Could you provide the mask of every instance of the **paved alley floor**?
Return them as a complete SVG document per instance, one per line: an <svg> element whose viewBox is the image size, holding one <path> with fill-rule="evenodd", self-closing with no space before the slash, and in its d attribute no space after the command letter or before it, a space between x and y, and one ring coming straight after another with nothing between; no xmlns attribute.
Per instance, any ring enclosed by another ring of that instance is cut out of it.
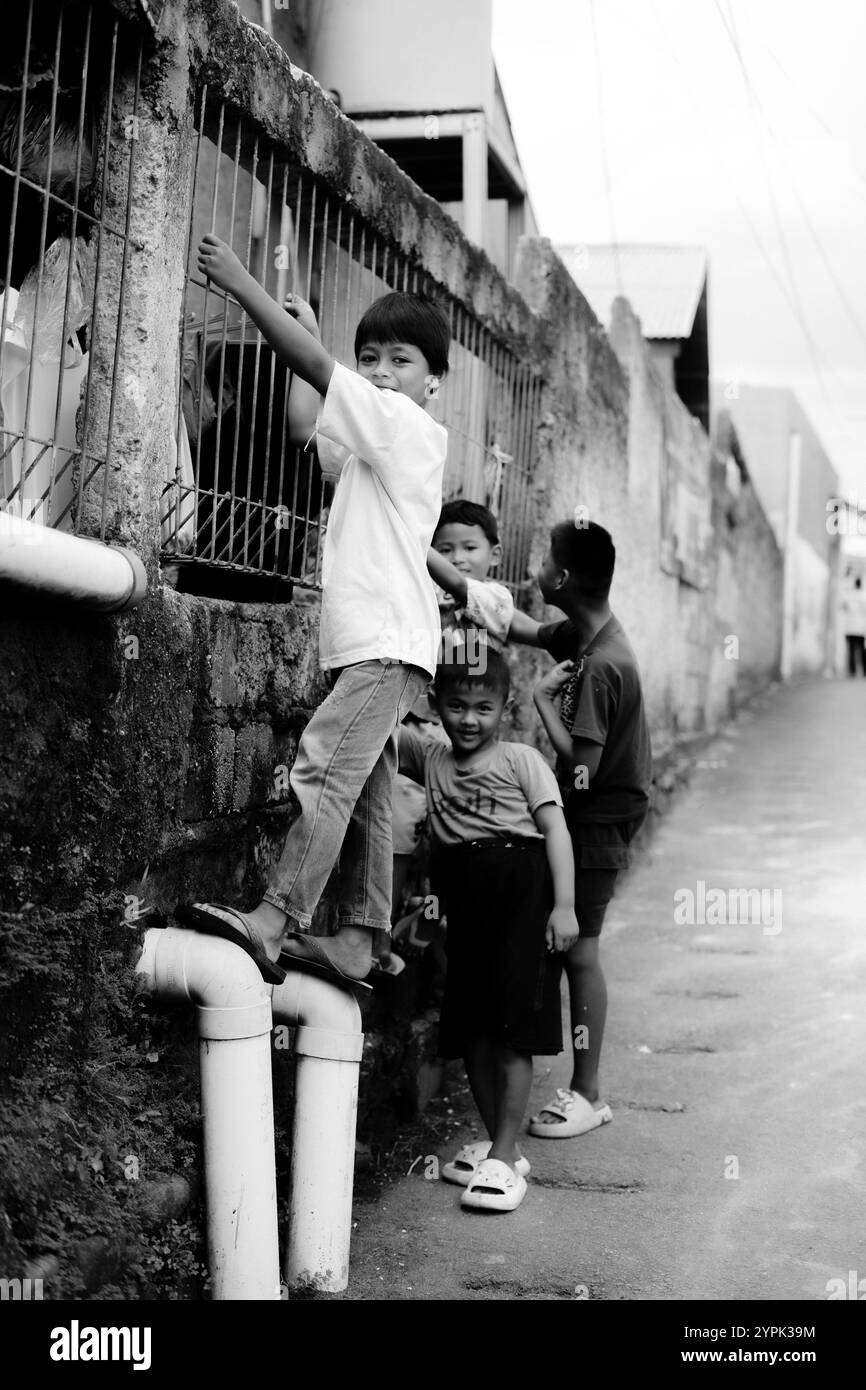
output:
<svg viewBox="0 0 866 1390"><path fill-rule="evenodd" d="M467 1214L459 1208L459 1188L424 1175L436 1170L425 1159L386 1188L378 1202L356 1204L349 1299L824 1300L831 1280L866 1279L866 1185L863 1162L866 1097L866 682L834 681L774 689L713 743L609 910L602 948L611 999L602 1080L615 1120L590 1135L567 1141L525 1140L532 1175L524 1204L512 1215ZM564 1056L536 1059L533 1110L569 1079ZM720 904L742 914L729 889L764 889L761 917L753 892L754 921L707 923ZM476 1137L467 1125L457 1139Z"/></svg>

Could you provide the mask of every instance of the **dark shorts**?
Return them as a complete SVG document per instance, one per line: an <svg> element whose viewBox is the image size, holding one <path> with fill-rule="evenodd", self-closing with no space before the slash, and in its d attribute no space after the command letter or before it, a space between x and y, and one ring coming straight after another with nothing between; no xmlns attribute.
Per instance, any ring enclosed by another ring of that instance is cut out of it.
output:
<svg viewBox="0 0 866 1390"><path fill-rule="evenodd" d="M560 987L562 956L548 951L545 936L553 895L544 841L524 839L435 849L431 869L434 891L440 896L447 919L447 975L439 1032L439 1055L450 1058L465 1056L470 1041L481 1037L524 1054L554 1055L562 1050Z"/></svg>
<svg viewBox="0 0 866 1390"><path fill-rule="evenodd" d="M627 822L608 823L594 822L571 822L569 826L575 861L575 913L582 938L596 938L600 935L608 904L613 897L618 873L629 865L629 846L645 819L645 815Z"/></svg>

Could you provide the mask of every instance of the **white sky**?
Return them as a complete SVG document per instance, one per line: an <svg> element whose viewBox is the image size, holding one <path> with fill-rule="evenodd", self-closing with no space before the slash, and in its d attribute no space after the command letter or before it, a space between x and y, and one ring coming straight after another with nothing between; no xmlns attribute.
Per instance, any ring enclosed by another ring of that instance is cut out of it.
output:
<svg viewBox="0 0 866 1390"><path fill-rule="evenodd" d="M866 126L866 5L857 0L578 0L494 0L494 52L540 232L558 243L633 241L702 244L710 251L709 296L712 376L723 380L786 385L795 390L822 439L846 489L866 503ZM751 97L721 14L736 33L752 92Z"/></svg>

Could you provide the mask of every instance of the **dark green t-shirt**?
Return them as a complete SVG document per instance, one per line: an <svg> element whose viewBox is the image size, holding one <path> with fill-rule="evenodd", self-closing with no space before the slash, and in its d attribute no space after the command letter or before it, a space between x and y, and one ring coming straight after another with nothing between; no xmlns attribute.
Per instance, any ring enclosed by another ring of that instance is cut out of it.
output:
<svg viewBox="0 0 866 1390"><path fill-rule="evenodd" d="M622 823L645 815L652 778L651 746L636 656L619 622L612 616L583 650L574 624L570 619L540 627L538 641L558 662L573 660L576 664L575 675L563 693L561 714L573 737L590 740L603 746L600 764L587 789L575 790L572 768L557 767L563 789L565 814L570 824L579 822Z"/></svg>

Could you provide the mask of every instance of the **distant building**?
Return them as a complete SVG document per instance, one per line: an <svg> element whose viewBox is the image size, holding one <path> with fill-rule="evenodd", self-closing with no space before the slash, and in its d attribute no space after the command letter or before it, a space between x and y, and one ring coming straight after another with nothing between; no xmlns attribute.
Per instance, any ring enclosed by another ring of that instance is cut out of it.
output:
<svg viewBox="0 0 866 1390"><path fill-rule="evenodd" d="M492 52L492 0L438 0L434 6L427 0L323 0L309 8L305 39L308 70L367 134L389 154L413 180L453 216L469 239L482 247L506 278L512 271L519 236L538 232Z"/></svg>
<svg viewBox="0 0 866 1390"><path fill-rule="evenodd" d="M724 389L714 384L714 396L732 420L747 463L747 468L786 558L786 636L783 648L783 675L792 675L841 670L841 649L836 616L840 561L840 536L831 521L831 501L839 497L840 481L826 450L795 394L786 387L753 386L737 383Z"/></svg>
<svg viewBox="0 0 866 1390"><path fill-rule="evenodd" d="M651 350L652 357L665 380L709 434L710 425L707 281L708 263L706 250L695 246L570 244L555 247L602 324L610 326L612 305L617 296L626 298L641 322L642 333Z"/></svg>

